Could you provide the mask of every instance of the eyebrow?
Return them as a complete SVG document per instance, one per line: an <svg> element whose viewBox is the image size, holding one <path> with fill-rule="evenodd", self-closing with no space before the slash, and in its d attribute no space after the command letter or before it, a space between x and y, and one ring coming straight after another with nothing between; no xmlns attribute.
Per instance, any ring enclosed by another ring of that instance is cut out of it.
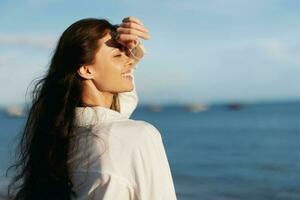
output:
<svg viewBox="0 0 300 200"><path fill-rule="evenodd" d="M118 49L116 48L114 48L110 51L113 52L114 52Z"/></svg>
<svg viewBox="0 0 300 200"><path fill-rule="evenodd" d="M121 52L124 51L119 48L125 48L120 44L119 43L115 46L110 47L112 48L111 51L112 52L114 52L118 50Z"/></svg>
<svg viewBox="0 0 300 200"><path fill-rule="evenodd" d="M111 47L111 52L113 52L119 49L120 51L120 47L121 47L123 46L115 41L116 40L111 39L105 42L108 42L106 43L108 47Z"/></svg>

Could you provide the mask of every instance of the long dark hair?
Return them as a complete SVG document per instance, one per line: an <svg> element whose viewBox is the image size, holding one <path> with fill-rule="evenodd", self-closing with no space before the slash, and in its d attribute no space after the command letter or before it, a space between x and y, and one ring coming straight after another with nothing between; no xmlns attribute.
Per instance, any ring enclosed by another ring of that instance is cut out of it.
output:
<svg viewBox="0 0 300 200"><path fill-rule="evenodd" d="M91 64L94 60L95 54L99 47L97 41L105 35L110 30L115 30L115 27L105 19L99 19L90 18L77 21L66 29L61 36L56 47L47 72L36 84L33 89L32 102L29 107L30 107L24 129L22 130L15 161L7 170L14 169L15 174L8 188L8 197L15 200L33 200L37 199L66 200L71 199L71 196L75 194L72 185L67 164L71 133L73 129L75 107L82 105L81 99L82 89L82 78L78 75L77 70L82 64ZM117 106L113 106L115 110L118 110Z"/></svg>

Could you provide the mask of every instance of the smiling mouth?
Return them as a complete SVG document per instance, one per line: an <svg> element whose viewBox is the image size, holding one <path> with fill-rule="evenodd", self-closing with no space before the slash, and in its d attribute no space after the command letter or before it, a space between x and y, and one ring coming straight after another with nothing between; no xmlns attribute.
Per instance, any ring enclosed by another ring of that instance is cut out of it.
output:
<svg viewBox="0 0 300 200"><path fill-rule="evenodd" d="M132 73L130 69L129 71L122 73L121 76L125 78L132 78Z"/></svg>

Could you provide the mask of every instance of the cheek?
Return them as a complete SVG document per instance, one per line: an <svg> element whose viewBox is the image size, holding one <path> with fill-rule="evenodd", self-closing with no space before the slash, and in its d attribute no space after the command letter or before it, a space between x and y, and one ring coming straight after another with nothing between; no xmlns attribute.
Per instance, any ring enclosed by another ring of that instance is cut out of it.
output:
<svg viewBox="0 0 300 200"><path fill-rule="evenodd" d="M109 63L111 64L106 64L105 68L100 69L98 70L94 80L94 82L96 86L99 90L106 91L113 91L119 84L120 86L120 81L122 81L122 75L121 77L122 70L121 65L116 63Z"/></svg>

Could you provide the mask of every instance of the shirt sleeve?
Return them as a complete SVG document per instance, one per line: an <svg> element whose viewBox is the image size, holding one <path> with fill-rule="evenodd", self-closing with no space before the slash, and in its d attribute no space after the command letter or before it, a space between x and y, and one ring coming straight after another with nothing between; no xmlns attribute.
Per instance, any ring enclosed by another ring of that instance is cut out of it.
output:
<svg viewBox="0 0 300 200"><path fill-rule="evenodd" d="M160 133L155 127L149 124L145 130L145 134L144 140L141 144L136 154L135 166L134 166L136 170L135 175L136 187L136 192L139 197L139 200L148 200L152 199L159 200L177 200L176 196L174 186L170 169L166 154Z"/></svg>

